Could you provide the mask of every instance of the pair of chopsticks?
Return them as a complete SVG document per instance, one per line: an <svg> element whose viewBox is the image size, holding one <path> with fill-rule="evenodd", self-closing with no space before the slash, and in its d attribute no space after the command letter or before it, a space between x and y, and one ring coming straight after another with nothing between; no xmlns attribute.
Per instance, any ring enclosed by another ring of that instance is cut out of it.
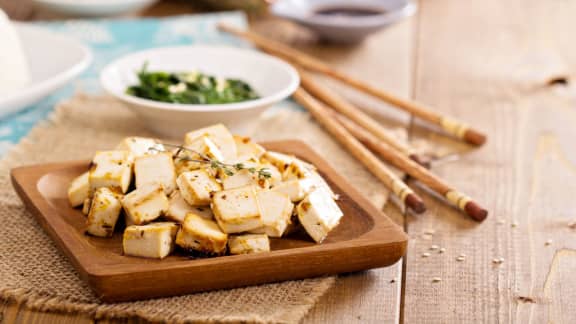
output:
<svg viewBox="0 0 576 324"><path fill-rule="evenodd" d="M404 202L407 207L419 214L427 210L421 198L385 165L372 151L376 153L382 158L416 179L434 191L475 220L482 221L487 217L487 211L481 207L468 196L453 188L425 168L423 161L413 149L406 145L399 143L387 134L376 121L343 98L314 81L308 73L299 69L302 85L292 96L310 112L317 121L321 124L358 160ZM359 90L374 96L394 105L414 115L439 126L447 132L462 140L475 145L481 145L487 140L484 135L461 122L433 111L419 104L402 99L366 84L332 68L319 60L291 48L248 31L243 31L227 25L219 25L219 29L250 41L263 50L287 60L304 69L320 73L341 81Z"/></svg>

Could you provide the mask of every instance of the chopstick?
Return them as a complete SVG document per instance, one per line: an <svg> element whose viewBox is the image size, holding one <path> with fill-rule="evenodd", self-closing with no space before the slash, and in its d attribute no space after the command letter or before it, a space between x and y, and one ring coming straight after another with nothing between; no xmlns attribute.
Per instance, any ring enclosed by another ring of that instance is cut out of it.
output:
<svg viewBox="0 0 576 324"><path fill-rule="evenodd" d="M425 206L421 198L398 177L369 150L350 134L343 126L330 116L330 110L309 94L300 86L293 95L294 99L308 110L315 119L343 146L388 188L403 201L406 206L417 213L421 213L426 210Z"/></svg>
<svg viewBox="0 0 576 324"><path fill-rule="evenodd" d="M433 174L428 170L394 149L385 142L380 140L376 137L346 117L333 111L331 116L335 119L356 138L382 158L422 183L437 193L441 195L448 201L476 221L483 221L487 216L488 212L469 197L461 192L451 187L438 177Z"/></svg>
<svg viewBox="0 0 576 324"><path fill-rule="evenodd" d="M364 82L332 68L323 62L311 56L276 41L264 37L250 31L244 31L229 25L219 23L218 28L221 30L253 42L257 46L269 53L279 56L288 60L309 70L321 73L347 84L363 92L371 95L389 103L420 118L438 126L448 133L464 141L474 145L481 145L485 143L486 139L485 135L460 121L436 112L432 109L421 104L400 98L390 93L374 87Z"/></svg>
<svg viewBox="0 0 576 324"><path fill-rule="evenodd" d="M310 74L300 69L299 72L301 79L301 86L310 94L323 102L329 107L334 109L347 117L381 140L385 142L397 150L401 152L417 163L426 167L428 166L420 156L419 156L414 149L400 142L387 134L381 125L371 117L342 97L335 92L330 90L321 84L314 81Z"/></svg>

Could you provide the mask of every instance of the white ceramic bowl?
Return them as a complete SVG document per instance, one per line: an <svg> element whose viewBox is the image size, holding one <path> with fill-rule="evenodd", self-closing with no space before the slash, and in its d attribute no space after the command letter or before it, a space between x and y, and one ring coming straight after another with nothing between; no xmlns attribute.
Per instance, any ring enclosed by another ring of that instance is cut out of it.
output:
<svg viewBox="0 0 576 324"><path fill-rule="evenodd" d="M260 114L272 105L290 96L299 85L299 76L295 69L287 63L274 57L251 50L220 46L193 45L193 46L158 48L130 54L113 62L103 69L100 78L102 86L109 94L126 103L141 117L149 128L163 136L174 137L181 137L184 133L193 129L217 123L223 123L236 132L243 132L253 126ZM228 104L173 104L139 98L125 93L128 86L137 84L137 72L148 61L148 70L175 72L197 71L207 74L227 78L241 79L251 85L260 96L260 99Z"/></svg>
<svg viewBox="0 0 576 324"><path fill-rule="evenodd" d="M277 16L288 19L307 27L317 33L320 38L334 42L343 43L350 43L359 42L369 35L396 22L401 19L414 13L417 7L412 0L357 0L353 1L341 0L279 0L274 2L271 8L272 13ZM382 13L364 16L323 15L314 13L320 9L327 9L330 8L371 9Z"/></svg>
<svg viewBox="0 0 576 324"><path fill-rule="evenodd" d="M126 14L139 11L149 6L158 1L159 0L33 0L34 4L41 9L62 15L84 17L99 17L114 16Z"/></svg>
<svg viewBox="0 0 576 324"><path fill-rule="evenodd" d="M16 22L15 26L28 62L31 76L31 81L27 86L7 95L0 96L0 118L24 108L37 102L65 85L84 71L89 65L92 59L91 51L76 40L41 28Z"/></svg>

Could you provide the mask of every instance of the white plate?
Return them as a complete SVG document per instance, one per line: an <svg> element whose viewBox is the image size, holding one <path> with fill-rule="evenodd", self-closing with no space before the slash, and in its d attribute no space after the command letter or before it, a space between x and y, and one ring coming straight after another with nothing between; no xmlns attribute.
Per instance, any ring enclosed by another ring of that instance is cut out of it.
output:
<svg viewBox="0 0 576 324"><path fill-rule="evenodd" d="M149 6L158 1L159 0L33 0L34 4L41 9L62 15L86 17L101 17L121 15L141 10Z"/></svg>
<svg viewBox="0 0 576 324"><path fill-rule="evenodd" d="M262 112L271 105L288 97L295 91L299 84L299 76L295 69L287 63L279 59L256 51L231 47L195 45L191 46L159 48L131 54L115 61L103 69L100 79L102 86L108 93L126 103L139 115L151 129L165 136L179 137L189 130L217 123L223 123L237 132L241 132L254 123ZM188 104L173 104L138 98L125 93L128 86L137 84L136 72L148 61L148 70L174 72L198 71L207 74L227 78L235 78L243 80L252 86L261 98L237 103L200 105Z"/></svg>
<svg viewBox="0 0 576 324"><path fill-rule="evenodd" d="M354 1L338 0L276 0L271 7L271 10L274 15L291 20L309 28L318 34L321 38L335 42L346 43L358 42L368 36L368 35L386 27L399 20L414 13L416 9L416 5L410 0L358 0ZM328 8L371 9L383 12L375 15L361 16L319 15L314 13L316 10Z"/></svg>
<svg viewBox="0 0 576 324"><path fill-rule="evenodd" d="M38 27L18 23L14 25L20 38L29 66L31 81L29 85L10 94L0 97L0 118L15 112L35 103L62 87L81 73L88 67L92 59L91 51L76 40Z"/></svg>

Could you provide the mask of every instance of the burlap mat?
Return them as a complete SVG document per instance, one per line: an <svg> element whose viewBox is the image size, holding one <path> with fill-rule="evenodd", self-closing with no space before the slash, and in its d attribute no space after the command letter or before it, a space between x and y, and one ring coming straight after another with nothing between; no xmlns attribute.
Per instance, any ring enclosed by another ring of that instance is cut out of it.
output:
<svg viewBox="0 0 576 324"><path fill-rule="evenodd" d="M212 321L285 322L299 322L316 302L334 283L335 277L310 279L189 295L177 297L116 304L102 304L79 278L71 265L59 251L24 207L14 192L9 180L9 169L16 166L46 162L90 158L95 150L111 148L123 137L131 135L151 135L127 108L111 99L102 97L89 97L80 95L61 104L49 118L38 126L0 162L0 299L24 303L30 308L47 311L80 312L99 318L140 317L152 321L187 322ZM305 112L285 109L274 109L273 113L265 115L254 130L254 137L261 140L299 138L311 145L360 190L368 196L377 205L382 206L386 198L386 190L380 185L321 130Z"/></svg>

